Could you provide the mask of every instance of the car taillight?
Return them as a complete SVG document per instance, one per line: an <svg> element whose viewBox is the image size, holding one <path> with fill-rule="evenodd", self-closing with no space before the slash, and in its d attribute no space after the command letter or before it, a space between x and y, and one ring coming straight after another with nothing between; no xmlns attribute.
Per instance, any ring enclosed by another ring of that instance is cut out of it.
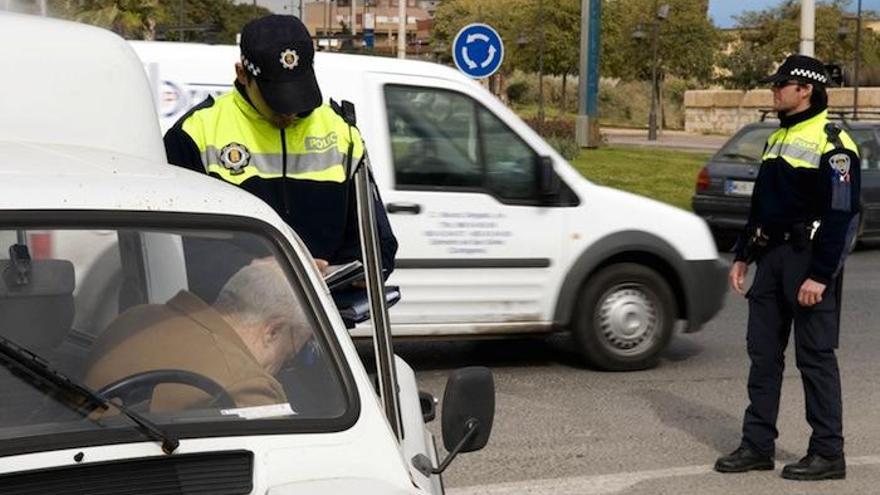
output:
<svg viewBox="0 0 880 495"><path fill-rule="evenodd" d="M696 189L698 192L708 190L710 183L710 178L709 173L707 167L704 166L700 171L697 178L696 185Z"/></svg>

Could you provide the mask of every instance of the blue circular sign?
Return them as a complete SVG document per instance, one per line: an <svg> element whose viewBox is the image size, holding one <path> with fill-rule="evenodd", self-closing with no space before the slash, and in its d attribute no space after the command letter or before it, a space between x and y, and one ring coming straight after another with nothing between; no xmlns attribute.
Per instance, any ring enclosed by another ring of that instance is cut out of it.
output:
<svg viewBox="0 0 880 495"><path fill-rule="evenodd" d="M453 43L453 59L458 69L466 75L472 78L479 79L489 77L498 70L503 60L504 55L503 42L496 30L485 24L475 23L466 26L459 31Z"/></svg>

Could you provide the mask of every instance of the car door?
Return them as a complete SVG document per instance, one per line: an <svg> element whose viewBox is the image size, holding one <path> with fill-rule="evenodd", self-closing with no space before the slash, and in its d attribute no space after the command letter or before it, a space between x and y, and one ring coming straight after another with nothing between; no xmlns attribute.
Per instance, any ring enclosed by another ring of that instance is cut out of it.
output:
<svg viewBox="0 0 880 495"><path fill-rule="evenodd" d="M551 284L561 249L563 214L559 208L541 202L537 189L538 154L485 105L471 95L474 88L428 77L373 75L374 102L382 102L381 114L386 121L379 140L389 144L387 158L393 166L392 185L383 189L384 200L399 244L396 270L388 283L401 286L402 301L390 310L395 334L437 334L510 332L549 329L550 309L554 296ZM382 154L371 151L374 165Z"/></svg>

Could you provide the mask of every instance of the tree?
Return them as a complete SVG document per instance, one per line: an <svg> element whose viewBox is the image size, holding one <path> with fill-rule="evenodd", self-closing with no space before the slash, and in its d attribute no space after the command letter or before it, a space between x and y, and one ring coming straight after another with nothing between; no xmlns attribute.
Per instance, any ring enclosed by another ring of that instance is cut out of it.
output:
<svg viewBox="0 0 880 495"><path fill-rule="evenodd" d="M478 22L489 24L498 31L505 44L505 62L501 69L507 72L512 70L513 62L516 58L519 19L525 6L529 0L498 0L490 2L483 0L446 0L440 4L435 15L435 22L432 35L432 44L436 47L444 48L440 53L440 59L447 63L451 62L450 50L456 34L460 29L468 24Z"/></svg>
<svg viewBox="0 0 880 495"><path fill-rule="evenodd" d="M50 15L107 28L126 38L154 40L156 24L163 14L158 0L60 0L49 2L48 6Z"/></svg>
<svg viewBox="0 0 880 495"><path fill-rule="evenodd" d="M738 17L737 39L731 41L732 48L729 53L721 57L720 66L728 70L730 75L722 78L722 83L731 88L750 89L758 85L758 80L772 71L773 66L781 62L787 55L799 52L800 34L800 1L787 0L776 7L759 11L749 11ZM855 23L847 20L845 11L851 2L844 0L835 0L816 4L815 56L826 63L834 63L846 66L854 59ZM863 28L860 51L861 65L865 67L880 65L880 37L871 31ZM841 27L847 29L851 34L841 36Z"/></svg>
<svg viewBox="0 0 880 495"><path fill-rule="evenodd" d="M108 28L127 39L163 39L217 43L234 43L236 35L244 24L251 20L271 13L268 9L248 4L236 4L229 0L58 0L50 3L50 15Z"/></svg>
<svg viewBox="0 0 880 495"><path fill-rule="evenodd" d="M652 60L651 40L653 23L657 22L655 5L669 5L668 17L659 22L658 66L661 77L669 75L688 80L706 82L712 79L715 62L721 39L719 33L707 16L706 3L689 0L615 0L603 0L601 69L604 76L616 77L626 80L647 80L651 78ZM638 31L645 34L643 40L632 37Z"/></svg>
<svg viewBox="0 0 880 495"><path fill-rule="evenodd" d="M237 4L229 0L159 0L160 4L166 14L158 27L159 32L165 32L165 39L198 42L233 44L236 40L236 35L247 22L253 19L272 14L268 9L250 4Z"/></svg>

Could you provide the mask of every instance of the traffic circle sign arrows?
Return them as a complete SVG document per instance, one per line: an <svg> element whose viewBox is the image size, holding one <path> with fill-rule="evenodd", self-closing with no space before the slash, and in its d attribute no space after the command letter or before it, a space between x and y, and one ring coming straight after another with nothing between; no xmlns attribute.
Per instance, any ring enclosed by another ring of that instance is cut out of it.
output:
<svg viewBox="0 0 880 495"><path fill-rule="evenodd" d="M504 52L502 39L495 29L488 25L479 23L474 23L466 26L459 31L453 42L453 59L458 69L467 76L477 79L489 77L499 69L503 60Z"/></svg>

